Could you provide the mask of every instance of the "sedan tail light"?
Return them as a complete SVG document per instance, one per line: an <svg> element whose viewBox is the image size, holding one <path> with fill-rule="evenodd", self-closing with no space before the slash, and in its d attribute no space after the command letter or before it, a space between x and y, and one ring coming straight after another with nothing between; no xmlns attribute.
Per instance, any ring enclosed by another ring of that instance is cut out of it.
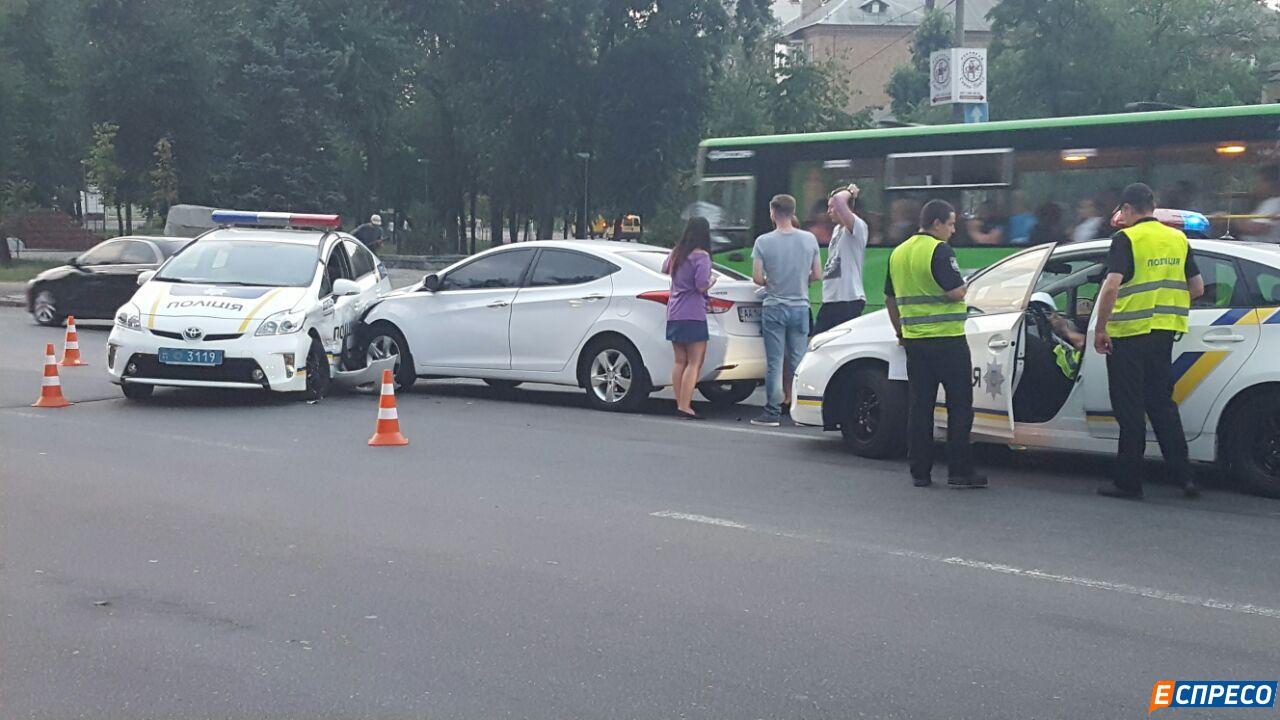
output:
<svg viewBox="0 0 1280 720"><path fill-rule="evenodd" d="M731 301L719 298L709 298L707 305L707 312L711 314L721 314L726 312L731 309L735 304ZM637 296L640 299L647 300L660 303L664 305L668 304L670 299L670 292L666 290L656 290L643 293Z"/></svg>

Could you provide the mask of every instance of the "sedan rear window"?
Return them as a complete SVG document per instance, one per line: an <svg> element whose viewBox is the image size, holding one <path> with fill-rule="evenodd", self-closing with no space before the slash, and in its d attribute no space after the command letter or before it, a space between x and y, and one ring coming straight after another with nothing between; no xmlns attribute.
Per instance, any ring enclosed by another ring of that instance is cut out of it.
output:
<svg viewBox="0 0 1280 720"><path fill-rule="evenodd" d="M627 258L651 270L661 273L668 253L660 251L633 251L621 253ZM749 277L731 268L718 264L713 264L713 268L718 274L734 280L749 280Z"/></svg>

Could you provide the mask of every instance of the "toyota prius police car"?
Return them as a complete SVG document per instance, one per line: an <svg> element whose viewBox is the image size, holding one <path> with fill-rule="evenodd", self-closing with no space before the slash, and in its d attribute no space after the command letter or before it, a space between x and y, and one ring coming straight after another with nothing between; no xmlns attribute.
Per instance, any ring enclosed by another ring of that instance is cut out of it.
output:
<svg viewBox="0 0 1280 720"><path fill-rule="evenodd" d="M975 440L1032 448L1114 454L1119 430L1111 406L1105 357L1093 351L1094 304L1105 273L1109 239L1029 248L976 273L969 281L966 331L972 362ZM1207 289L1190 309L1189 331L1176 342L1173 352L1174 390L1193 461L1218 462L1233 479L1259 493L1280 497L1280 346L1280 245L1204 239L1210 223L1197 213L1161 209L1156 218L1187 232ZM792 416L796 423L840 430L853 452L868 457L888 457L905 449L907 407L905 359L885 310L860 317L814 337L794 379ZM1063 337L1065 328L1087 335L1082 354ZM947 425L941 391L934 418L937 429ZM1159 448L1149 434L1148 456L1159 457Z"/></svg>
<svg viewBox="0 0 1280 720"><path fill-rule="evenodd" d="M147 398L156 386L250 388L299 393L308 399L321 397L333 383L352 386L375 382L383 369L393 369L395 358L372 357L358 347L353 333L365 308L392 287L384 267L362 243L339 230L339 216L260 212L214 211L211 220L220 227L202 234L152 273L143 273L133 298L118 310L108 342L108 370L127 398Z"/></svg>

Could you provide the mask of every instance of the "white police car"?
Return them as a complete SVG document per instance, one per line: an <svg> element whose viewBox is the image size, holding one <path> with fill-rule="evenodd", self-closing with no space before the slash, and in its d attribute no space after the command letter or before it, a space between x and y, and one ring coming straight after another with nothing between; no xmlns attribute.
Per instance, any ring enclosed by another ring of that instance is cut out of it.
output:
<svg viewBox="0 0 1280 720"><path fill-rule="evenodd" d="M1118 430L1110 402L1105 358L1093 351L1093 304L1105 272L1108 239L1034 247L1011 256L975 274L970 280L966 329L973 366L975 440L1044 449L1115 453ZM1232 478L1257 493L1280 497L1280 348L1280 246L1193 238L1191 244L1206 286L1206 294L1192 304L1189 331L1173 347L1174 397L1179 405L1193 461L1219 462ZM796 423L840 430L854 453L869 457L888 457L904 451L907 416L905 358L884 310L850 321L815 337L795 376L792 416ZM1032 294L1049 293L1057 309L1089 336L1077 376L1070 380L1057 364L1049 318L1042 304L1029 302ZM1208 228L1202 215L1165 210L1157 216L1173 226ZM935 427L946 427L945 409L940 401L935 411ZM1152 435L1148 435L1148 456L1160 457Z"/></svg>
<svg viewBox="0 0 1280 720"><path fill-rule="evenodd" d="M133 298L118 310L108 342L108 370L128 398L147 398L156 386L250 388L299 393L308 398L321 397L334 382L350 387L375 381L383 369L393 369L396 358L369 357L351 337L362 313L379 295L391 289L389 278L376 257L356 239L339 231L339 216L259 212L215 211L211 217L220 227L198 237L153 273L143 273Z"/></svg>

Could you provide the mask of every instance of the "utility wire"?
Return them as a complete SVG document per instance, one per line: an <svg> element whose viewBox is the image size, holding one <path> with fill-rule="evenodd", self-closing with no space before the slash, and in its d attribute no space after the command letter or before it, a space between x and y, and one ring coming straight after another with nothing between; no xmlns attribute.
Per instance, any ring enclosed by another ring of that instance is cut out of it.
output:
<svg viewBox="0 0 1280 720"><path fill-rule="evenodd" d="M851 68L849 72L855 71L868 63L892 47L912 36L920 29L918 25L906 34L894 40L877 50L872 54ZM912 10L910 10L876 27L886 25L910 14L926 7L924 4ZM953 5L956 0L949 0L941 9L945 10Z"/></svg>

